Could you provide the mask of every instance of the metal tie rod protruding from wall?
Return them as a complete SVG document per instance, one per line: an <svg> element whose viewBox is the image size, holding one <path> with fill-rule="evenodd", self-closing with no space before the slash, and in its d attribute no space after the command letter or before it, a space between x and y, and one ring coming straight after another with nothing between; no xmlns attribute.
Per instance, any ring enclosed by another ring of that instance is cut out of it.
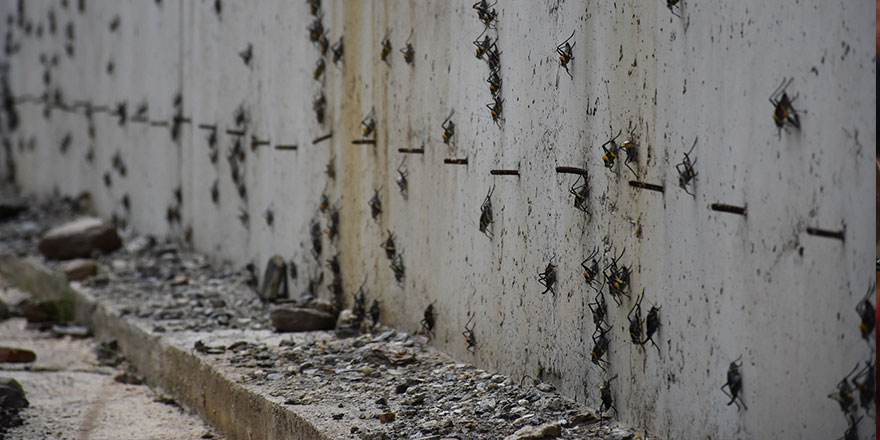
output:
<svg viewBox="0 0 880 440"><path fill-rule="evenodd" d="M375 139L357 139L353 141L353 144L358 145L375 145L376 142Z"/></svg>
<svg viewBox="0 0 880 440"><path fill-rule="evenodd" d="M274 146L275 150L279 150L286 151L284 150L290 151L294 151L298 150L298 145L294 144L282 144Z"/></svg>
<svg viewBox="0 0 880 440"><path fill-rule="evenodd" d="M259 140L256 136L252 135L251 138L251 150L254 151L257 147L261 146L270 145L270 141L268 139L266 140Z"/></svg>
<svg viewBox="0 0 880 440"><path fill-rule="evenodd" d="M199 129L211 131L216 131L217 127L215 124L209 124L201 123L203 124L198 124L197 128Z"/></svg>
<svg viewBox="0 0 880 440"><path fill-rule="evenodd" d="M468 159L466 158L447 158L445 159L444 160L444 164L459 165L468 165Z"/></svg>
<svg viewBox="0 0 880 440"><path fill-rule="evenodd" d="M424 154L424 148L399 148L398 151L399 153L414 154Z"/></svg>
<svg viewBox="0 0 880 440"><path fill-rule="evenodd" d="M519 170L517 169L498 169L494 170L490 170L490 174L493 175L505 175L520 176Z"/></svg>
<svg viewBox="0 0 880 440"><path fill-rule="evenodd" d="M845 230L834 231L811 227L807 227L806 230L807 234L821 237L838 239L839 240L844 241L844 236Z"/></svg>
<svg viewBox="0 0 880 440"><path fill-rule="evenodd" d="M325 140L332 138L333 134L333 132L332 131L327 134L318 137L312 140L312 144L315 145Z"/></svg>
<svg viewBox="0 0 880 440"><path fill-rule="evenodd" d="M245 135L245 131L243 130L239 130L227 129L226 132L226 134L234 136L243 136Z"/></svg>
<svg viewBox="0 0 880 440"><path fill-rule="evenodd" d="M629 180L629 185L635 188L648 190L655 191L663 193L665 190L664 186L656 184L653 184L639 181Z"/></svg>
<svg viewBox="0 0 880 440"><path fill-rule="evenodd" d="M746 216L746 207L743 207L726 204L718 203L714 203L710 205L710 209L715 211L736 214Z"/></svg>
<svg viewBox="0 0 880 440"><path fill-rule="evenodd" d="M583 176L588 176L588 171L585 169L575 167L563 166L559 166L555 168L557 173L566 174L575 174Z"/></svg>

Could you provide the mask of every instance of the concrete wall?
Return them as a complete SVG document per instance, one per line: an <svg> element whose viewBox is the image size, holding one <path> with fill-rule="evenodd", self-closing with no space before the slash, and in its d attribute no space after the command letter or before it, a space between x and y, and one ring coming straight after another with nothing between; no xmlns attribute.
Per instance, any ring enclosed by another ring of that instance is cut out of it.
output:
<svg viewBox="0 0 880 440"><path fill-rule="evenodd" d="M329 60L322 81L311 78L319 50L306 38L312 18L304 1L223 2L219 16L212 1L90 1L27 1L23 13L14 0L1 3L6 32L21 51L3 58L15 96L60 89L67 103L84 99L103 106L126 100L130 119L138 102L147 101L151 121L172 121L174 93L181 92L184 123L175 142L168 128L128 122L100 113L93 115L94 137L83 111L66 112L31 103L17 105L22 125L2 134L16 166L15 181L29 194L90 192L100 214L122 218L140 232L191 238L195 247L221 259L263 264L275 252L297 263L299 274L291 290L298 295L338 251L346 296L367 279L368 297L381 299L383 321L416 331L423 307L433 302L437 317L435 345L476 364L553 383L577 400L598 406L600 381L618 373L614 387L619 419L669 438L838 438L847 426L836 402L826 397L855 364L873 357L874 344L861 342L854 308L873 279L872 156L869 147L876 142L872 3L839 1L683 3L676 18L661 1L504 1L497 5L501 66L504 122L496 127L488 113L487 66L474 57L472 40L484 29L468 1L323 1L323 21L331 44L345 34L345 56L339 68ZM645 290L644 308L661 305L660 352L630 344L626 316L633 301L610 307L610 366L606 374L590 363L592 321L588 304L594 295L581 276L580 262L598 245L604 262L620 251L633 270L631 296ZM630 171L619 166L619 178L603 168L599 145L631 124L640 147L639 180L666 186L663 193L632 188ZM803 129L777 133L767 98L784 77L792 77ZM317 210L322 190L341 211L339 241L324 236L321 262L310 256L309 223L317 219L325 232L328 218ZM249 115L240 170L248 197L241 198L231 177L235 109L243 105ZM589 172L591 217L573 208L568 190L577 176L556 174L555 166L585 166ZM720 391L729 363L742 354L746 411L737 411ZM397 285L380 246L387 229L394 232L406 266L406 282ZM697 138L695 198L678 188L675 167ZM488 239L477 230L481 202L493 185L494 237ZM553 48L575 31L571 78L560 68ZM559 275L555 294L543 294L536 275L553 256ZM371 107L377 120L377 145L352 145ZM453 108L456 132L451 149L442 143L440 125ZM322 89L327 99L326 122L316 123L311 99ZM471 315L478 344L470 355L460 333ZM217 163L199 123L218 125ZM181 189L181 223L166 221L176 187ZM410 186L404 199L394 181L403 156ZM374 222L366 203L378 188L384 213ZM807 227L844 231L844 241L808 235ZM708 209L713 202L747 207L746 217ZM416 63L407 66L399 52L411 31ZM388 28L393 48L389 67L377 55ZM40 55L60 58L45 85ZM75 26L74 56L65 54L67 22ZM520 177L489 175L496 168L518 168ZM127 167L126 177L111 168L116 152ZM468 166L444 165L447 157L468 157ZM254 48L249 66L237 55L250 44ZM423 146L425 155L404 155L396 150ZM332 130L333 138L313 146L311 140ZM251 135L271 143L250 150ZM275 151L277 144L298 144L298 151ZM54 36L47 31L50 12L58 23ZM68 132L73 139L66 154L59 147ZM217 181L219 203L213 203L210 190ZM871 430L865 418L860 431L865 439ZM273 226L264 221L267 209L274 211ZM131 201L130 213L120 203L126 193ZM108 26L117 15L121 23L114 33ZM332 158L336 179L324 172ZM110 173L113 186L105 187L102 174Z"/></svg>

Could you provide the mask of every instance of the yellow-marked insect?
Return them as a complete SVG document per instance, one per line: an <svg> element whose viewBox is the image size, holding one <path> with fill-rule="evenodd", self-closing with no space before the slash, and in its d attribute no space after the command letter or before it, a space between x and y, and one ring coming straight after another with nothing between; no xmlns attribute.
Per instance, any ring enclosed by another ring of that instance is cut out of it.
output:
<svg viewBox="0 0 880 440"><path fill-rule="evenodd" d="M503 109L503 104L504 100L497 96L495 96L493 102L493 103L486 105L490 112L493 122L500 127L500 122L502 119L501 117Z"/></svg>
<svg viewBox="0 0 880 440"><path fill-rule="evenodd" d="M680 0L665 0L666 2L666 6L670 11L672 14L679 18L681 18L680 14L675 12L675 8L680 9Z"/></svg>
<svg viewBox="0 0 880 440"><path fill-rule="evenodd" d="M695 198L695 194L687 189L687 185L691 183L695 178L697 174L695 171L694 166L696 162L695 158L692 162L690 155L697 143L697 138L695 138L694 144L687 154L685 152L683 161L675 165L677 171L679 175L679 186Z"/></svg>
<svg viewBox="0 0 880 440"><path fill-rule="evenodd" d="M369 138L375 132L376 124L374 117L374 109L370 109L372 110L365 116L361 123L362 127L362 138Z"/></svg>
<svg viewBox="0 0 880 440"><path fill-rule="evenodd" d="M614 166L620 147L616 142L616 140L622 132L622 130L612 138L603 144L601 147L604 153L602 157L603 162L605 167L612 171L613 174L618 174L616 170L614 170Z"/></svg>
<svg viewBox="0 0 880 440"><path fill-rule="evenodd" d="M793 108L793 102L797 99L797 95L790 98L785 89L793 82L794 77L787 80L785 78L780 85L769 98L774 107L773 118L774 122L777 127L779 137L781 137L781 132L785 127L786 123L800 130L800 125L798 112Z"/></svg>
<svg viewBox="0 0 880 440"><path fill-rule="evenodd" d="M390 39L389 41L391 30L389 27L386 32L385 36L381 44L380 59L390 66L390 62L388 61L388 57L392 50Z"/></svg>
<svg viewBox="0 0 880 440"><path fill-rule="evenodd" d="M414 49L410 41L414 32L412 30L410 35L406 41L405 48L400 50L406 63L411 65L414 61Z"/></svg>
<svg viewBox="0 0 880 440"><path fill-rule="evenodd" d="M326 65L323 58L319 58L317 62L316 63L315 68L313 72L313 76L315 80L320 80L321 76L324 74Z"/></svg>
<svg viewBox="0 0 880 440"><path fill-rule="evenodd" d="M442 137L443 142L448 145L454 135L455 131L455 124L451 119L454 114L455 110L453 109L448 116L441 125L443 130Z"/></svg>
<svg viewBox="0 0 880 440"><path fill-rule="evenodd" d="M566 71L573 80L573 77L569 71L568 64L574 59L572 51L573 51L574 44L569 45L569 42L574 35L574 30L570 36L564 42L557 46L556 50L559 55L560 64Z"/></svg>

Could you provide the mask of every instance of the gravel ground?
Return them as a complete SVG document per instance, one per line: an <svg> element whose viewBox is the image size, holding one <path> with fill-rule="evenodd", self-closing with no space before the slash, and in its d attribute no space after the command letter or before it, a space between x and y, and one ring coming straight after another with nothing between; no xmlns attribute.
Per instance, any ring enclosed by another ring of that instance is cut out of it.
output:
<svg viewBox="0 0 880 440"><path fill-rule="evenodd" d="M124 248L107 256L98 256L99 275L81 283L80 287L156 333L194 335L193 349L211 363L233 372L238 381L284 403L319 425L331 426L341 437L363 439L431 438L486 439L504 438L524 428L543 426L542 432L520 438L608 439L653 438L627 429L613 420L613 411L601 414L561 396L549 385L526 380L520 384L507 377L459 363L430 347L425 336L413 336L381 326L372 333L341 339L329 331L278 335L270 343L256 334L266 335L269 307L258 300L249 271L210 264L205 257L168 243L157 244L152 240L123 233ZM0 223L0 243L21 256L35 256L39 236L50 227L74 218L76 203L56 201L33 205L15 220ZM230 331L238 336L234 340L222 339ZM43 261L49 267L60 268L58 263Z"/></svg>
<svg viewBox="0 0 880 440"><path fill-rule="evenodd" d="M199 418L185 412L179 407L168 403L145 386L120 383L113 379L126 371L124 363L117 367L101 365L93 351L96 341L91 338L75 339L68 337L59 338L49 332L30 329L23 318L12 318L0 323L0 345L29 349L36 353L38 360L29 364L0 364L0 377L14 377L22 386L31 405L20 413L24 423L4 434L7 440L66 439L88 440L108 439L194 439L207 438L220 439ZM14 302L26 295L4 285L5 281L0 278L0 300Z"/></svg>

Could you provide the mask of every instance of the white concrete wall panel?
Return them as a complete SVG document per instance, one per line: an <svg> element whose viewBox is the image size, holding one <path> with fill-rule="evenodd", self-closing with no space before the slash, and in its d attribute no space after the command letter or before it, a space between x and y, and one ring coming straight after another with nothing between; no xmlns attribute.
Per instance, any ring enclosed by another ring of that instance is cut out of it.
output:
<svg viewBox="0 0 880 440"><path fill-rule="evenodd" d="M683 2L674 17L662 1L500 1L496 28L489 31L501 54L503 122L497 127L490 118L486 63L475 58L472 41L484 30L469 1L322 1L322 22L331 45L344 35L346 55L338 67L327 54L323 78L312 78L319 51L307 38L312 17L305 2L275 0L259 2L217 1L86 1L83 13L77 2L26 1L24 21L46 28L51 10L59 24L55 34L28 35L18 23L18 1L1 2L6 30L22 49L5 57L10 85L17 96L44 92L40 54L60 56L48 87L62 89L65 101L87 100L102 106L127 101L130 120L139 101L148 102L150 120L174 122L173 94L181 91L184 123L175 142L169 129L95 113L93 138L82 111L43 113L43 105L18 104L21 127L3 134L12 144L18 185L32 194L90 192L100 213L125 219L140 232L191 238L195 247L221 259L262 266L275 252L298 264L299 277L291 283L292 296L306 290L309 279L326 272L320 295L329 297L327 259L339 253L346 301L365 279L369 297L381 300L383 321L416 331L424 307L433 302L438 320L433 343L458 357L520 377L527 375L553 383L575 399L598 406L600 381L618 373L614 389L619 419L669 438L838 438L848 424L829 395L838 381L875 348L860 340L855 306L872 281L873 167L869 146L877 142L872 2ZM604 265L617 251L633 269L631 296L619 308L610 301L608 372L590 364L592 291L584 284L580 262L598 245ZM600 144L631 126L639 145L638 180L665 186L664 193L631 188L632 175L621 163L617 177L602 166ZM660 350L630 344L626 314L644 287L644 313L653 304L661 306ZM788 76L802 126L777 135L768 96ZM556 166L585 167L589 173L591 216L574 209L568 190L577 176L555 173ZM728 364L742 354L745 410L737 412L720 391ZM679 188L675 166L697 138L695 198ZM380 245L388 229L394 233L406 267L406 281L396 283ZM322 192L340 211L340 237L327 237L328 216L317 211ZM494 185L492 239L477 230L481 203ZM543 294L536 276L552 258L559 274L555 294ZM376 145L355 145L362 119L375 108ZM571 77L560 67L554 48L574 31ZM320 221L323 253L318 261L311 254L310 224ZM456 131L451 147L443 144L440 125L453 108ZM474 355L467 352L461 333L471 315L478 343ZM325 123L317 123L311 101L322 90L327 100ZM807 235L807 226L844 231L844 241ZM396 188L397 169L404 157L409 185L407 199ZM182 194L181 223L166 222L178 186ZM714 202L746 207L747 216L711 211ZM64 53L66 23L76 28L74 57ZM380 44L388 30L393 49L387 65L379 59ZM400 53L411 31L416 61L408 66ZM383 213L374 221L366 204L378 189ZM236 128L234 113L241 105L248 113L247 125ZM198 123L218 126L215 147ZM520 176L490 176L490 169L519 169ZM117 151L126 166L126 177L111 167ZM467 166L443 164L449 157L468 158ZM244 130L236 160L236 139L227 130ZM67 132L73 139L66 154L58 149ZM232 176L235 167L247 197L242 197ZM401 154L398 149L423 147L424 154ZM238 53L253 47L249 65ZM314 145L311 140L332 132L332 138ZM118 15L120 27L112 33L108 25ZM252 137L270 144L251 149ZM869 423L862 421L861 437L868 438ZM111 174L112 186L104 187L103 173ZM128 194L130 213L119 203ZM331 159L337 176L326 174ZM294 144L296 152L273 147Z"/></svg>

